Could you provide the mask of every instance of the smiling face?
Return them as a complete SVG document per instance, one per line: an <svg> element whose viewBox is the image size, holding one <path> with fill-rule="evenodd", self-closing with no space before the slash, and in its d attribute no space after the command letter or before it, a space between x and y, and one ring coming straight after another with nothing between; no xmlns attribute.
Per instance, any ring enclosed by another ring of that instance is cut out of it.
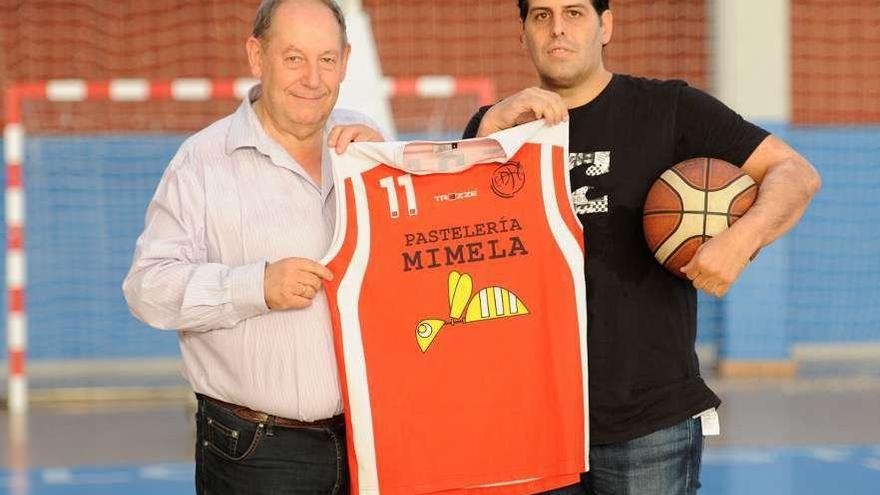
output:
<svg viewBox="0 0 880 495"><path fill-rule="evenodd" d="M337 100L340 85L345 75L350 46L344 44L340 25L329 8L321 3L313 0L292 0L283 3L277 7L270 28L262 40L251 37L247 43L248 56L253 75L261 80L262 85L261 108L271 119L273 124L285 131L299 135L322 129Z"/></svg>
<svg viewBox="0 0 880 495"><path fill-rule="evenodd" d="M530 0L528 11L522 25L522 39L539 74L544 85L550 89L575 89L589 83L590 79L605 70L602 59L602 47L610 41L612 20L610 11L606 10L600 17L592 6L589 0Z"/></svg>

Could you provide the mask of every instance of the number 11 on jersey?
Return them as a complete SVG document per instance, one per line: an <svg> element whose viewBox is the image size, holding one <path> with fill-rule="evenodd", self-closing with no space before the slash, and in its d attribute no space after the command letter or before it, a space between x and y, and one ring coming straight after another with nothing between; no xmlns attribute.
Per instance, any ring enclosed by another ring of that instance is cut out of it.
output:
<svg viewBox="0 0 880 495"><path fill-rule="evenodd" d="M418 213L412 177L409 173L405 175L398 176L396 180L397 184L403 188L409 216L414 216ZM394 177L388 176L380 180L379 183L388 193L388 197L390 213L392 218L397 218L399 215L399 202Z"/></svg>

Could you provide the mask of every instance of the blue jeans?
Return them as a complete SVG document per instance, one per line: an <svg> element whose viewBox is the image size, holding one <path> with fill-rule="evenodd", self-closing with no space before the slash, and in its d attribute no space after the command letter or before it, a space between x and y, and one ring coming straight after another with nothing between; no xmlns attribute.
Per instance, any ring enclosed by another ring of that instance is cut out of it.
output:
<svg viewBox="0 0 880 495"><path fill-rule="evenodd" d="M590 471L582 476L582 482L588 495L695 495L700 486L699 481L703 443L702 427L699 419L690 418L676 425L629 441L605 445L590 445Z"/></svg>
<svg viewBox="0 0 880 495"><path fill-rule="evenodd" d="M590 446L590 471L581 475L581 483L545 492L540 495L694 495L700 486L699 477L703 444L702 427L699 419L689 419L673 426L629 441L612 444Z"/></svg>
<svg viewBox="0 0 880 495"><path fill-rule="evenodd" d="M222 407L199 397L196 418L196 491L198 495L254 495L313 494L348 494L349 488L344 422L335 426L294 428L256 424L241 419Z"/></svg>

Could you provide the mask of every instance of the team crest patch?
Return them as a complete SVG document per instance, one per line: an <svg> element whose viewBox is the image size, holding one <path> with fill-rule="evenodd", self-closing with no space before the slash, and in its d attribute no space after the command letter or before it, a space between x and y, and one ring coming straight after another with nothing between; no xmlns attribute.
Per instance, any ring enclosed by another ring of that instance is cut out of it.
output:
<svg viewBox="0 0 880 495"><path fill-rule="evenodd" d="M428 349L444 326L518 316L528 315L529 311L523 302L512 292L507 289L496 286L485 287L472 296L473 282L470 275L454 271L449 274L448 280L449 320L433 319L422 320L416 327L416 337L417 343L422 352L426 353Z"/></svg>
<svg viewBox="0 0 880 495"><path fill-rule="evenodd" d="M523 188L525 180L525 175L523 171L521 163L510 161L501 165L496 169L491 178L491 187L493 192L500 197L505 198L512 198Z"/></svg>

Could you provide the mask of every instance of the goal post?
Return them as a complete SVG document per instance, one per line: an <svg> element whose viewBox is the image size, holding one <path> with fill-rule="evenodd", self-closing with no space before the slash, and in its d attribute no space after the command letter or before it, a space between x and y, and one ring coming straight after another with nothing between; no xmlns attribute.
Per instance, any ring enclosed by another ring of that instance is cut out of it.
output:
<svg viewBox="0 0 880 495"><path fill-rule="evenodd" d="M26 368L27 332L26 292L27 282L27 269L25 235L26 229L25 213L26 209L25 180L26 163L25 150L26 131L22 108L27 101L72 102L103 100L123 102L140 102L165 100L186 101L204 101L214 99L242 99L253 82L249 79L186 79L164 80L122 79L103 81L91 81L68 79L16 83L7 88L5 98L4 154L6 163L5 214L7 240L6 251L7 315L6 319L8 366L7 407L12 412L21 412L27 409L28 393Z"/></svg>
<svg viewBox="0 0 880 495"><path fill-rule="evenodd" d="M127 142L106 144L94 135L74 135L70 139L77 141L76 151L57 150L58 132L52 134L48 149L37 153L43 161L50 155L53 163L82 162L72 173L43 166L31 177L34 159L28 156L29 143L34 137L28 133L28 106L47 103L67 105L95 102L139 103L134 109L163 102L226 102L230 105L243 98L256 81L250 78L221 79L185 78L160 80L138 79L89 80L71 79L19 82L9 85L5 91L4 159L5 163L6 282L7 406L11 412L25 412L29 401L29 370L35 362L28 360L29 327L66 327L39 330L39 343L45 347L47 340L59 340L52 351L53 361L39 363L39 369L71 382L73 375L96 373L124 376L138 369L148 373L176 368L174 357L131 356L106 349L82 349L89 346L110 346L126 337L114 334L114 327L122 318L132 319L125 308L114 307L110 321L102 305L121 305L120 266L130 262L130 251L135 242L134 232L141 227L147 199L168 161L167 150L159 158L149 157L149 178L118 178L129 172L127 162L112 169L108 178L93 179L91 163L100 163L98 148L104 146L122 147L121 154L142 155ZM438 75L406 78L383 78L382 98L406 97L439 99L468 96L474 106L492 103L496 97L491 80ZM40 273L52 273L58 263L38 245L47 242L59 242L58 252L66 251L72 261L114 257L116 270L112 274L64 273L64 281L44 280L40 287L54 289L53 284L69 286L64 296L75 301L61 307L45 308L55 302L56 294L41 294L37 304L27 295L29 288L28 267L41 262ZM88 216L89 225L111 221L112 237L83 247L56 231L79 228L64 224L70 215ZM128 202L121 204L108 204L89 190L103 180L109 181L105 193ZM71 173L73 192L44 183L63 179L64 173ZM40 204L56 196L75 194L77 198L49 208ZM127 198L125 180L140 181L141 193L136 197ZM30 177L43 188L37 197L31 198L25 192ZM89 285L105 286L104 296L93 296ZM53 311L53 317L28 318L35 311ZM89 312L81 323L76 322L83 307ZM180 142L167 144L168 149L176 149ZM106 334L97 342L93 332ZM67 389L55 397L70 397ZM25 235L35 229L39 235ZM81 116L72 111L72 119ZM168 132L181 135L179 129ZM162 339L173 339L171 333Z"/></svg>

